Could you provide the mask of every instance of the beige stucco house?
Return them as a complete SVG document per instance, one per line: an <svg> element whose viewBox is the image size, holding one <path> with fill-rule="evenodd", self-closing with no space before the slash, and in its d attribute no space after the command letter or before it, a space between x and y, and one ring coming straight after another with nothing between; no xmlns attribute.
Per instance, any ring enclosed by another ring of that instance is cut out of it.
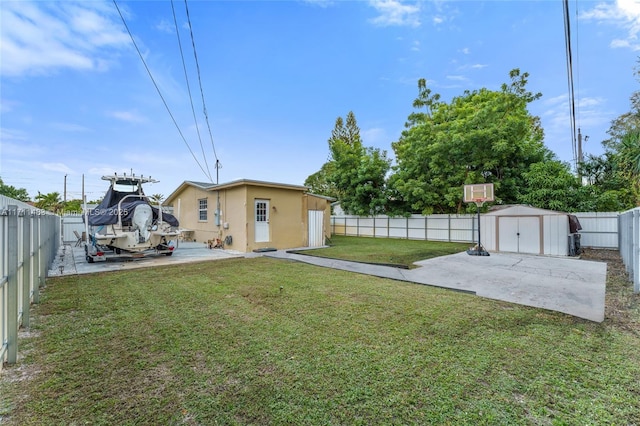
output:
<svg viewBox="0 0 640 426"><path fill-rule="evenodd" d="M223 242L225 248L246 252L268 248L281 249L322 246L330 235L330 204L334 199L308 193L308 188L303 186L243 179L226 183L218 184L184 181L163 203L173 207L173 212L180 222L180 226L186 239L205 243L209 241L218 239Z"/></svg>

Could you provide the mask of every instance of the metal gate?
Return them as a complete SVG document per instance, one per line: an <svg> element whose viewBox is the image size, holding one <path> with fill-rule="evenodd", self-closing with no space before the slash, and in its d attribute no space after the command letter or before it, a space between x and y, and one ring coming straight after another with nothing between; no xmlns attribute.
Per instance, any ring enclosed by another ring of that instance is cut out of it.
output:
<svg viewBox="0 0 640 426"><path fill-rule="evenodd" d="M324 221L324 211L318 210L308 210L308 247L320 247L325 244L323 227Z"/></svg>

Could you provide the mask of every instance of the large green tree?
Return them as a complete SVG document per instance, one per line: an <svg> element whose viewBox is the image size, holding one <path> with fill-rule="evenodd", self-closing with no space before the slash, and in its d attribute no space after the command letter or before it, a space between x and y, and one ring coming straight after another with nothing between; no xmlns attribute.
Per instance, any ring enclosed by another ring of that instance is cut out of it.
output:
<svg viewBox="0 0 640 426"><path fill-rule="evenodd" d="M479 183L494 183L497 200L504 203L517 202L525 183L524 174L532 164L551 159L551 153L543 146L543 134L538 117L532 116L526 106L540 97L539 93L534 94L526 90L528 74L515 69L510 72L510 83L502 85L499 91L484 89L465 92L448 103L441 101L439 95L431 92L424 79L418 81L419 94L413 105L417 110L409 116L406 128L398 141L392 144L396 157L397 164L389 183L393 196L394 213L401 214L412 212L423 214L461 212L467 208L462 202L464 184Z"/></svg>
<svg viewBox="0 0 640 426"><path fill-rule="evenodd" d="M336 168L335 162L331 152L331 148L334 143L339 141L349 146L353 146L361 143L360 132L354 112L350 111L346 116L346 120L341 117L336 118L335 124L328 142L330 154L328 160L323 165L319 171L311 175L305 180L304 185L310 188L310 191L315 194L329 196L338 199L342 199L341 194L332 179Z"/></svg>
<svg viewBox="0 0 640 426"><path fill-rule="evenodd" d="M390 162L385 151L376 148L364 147L361 140L359 127L354 113L350 111L344 121L342 117L337 118L328 142L329 148L329 158L319 171L311 175L306 179L305 184L314 193L333 197L339 200L344 211L350 214L363 215L370 215L384 212L386 203L385 179L390 166Z"/></svg>
<svg viewBox="0 0 640 426"><path fill-rule="evenodd" d="M365 216L379 214L385 212L387 199L385 178L390 166L390 160L386 157L386 152L376 148L366 148L358 141L351 145L340 140L335 140L330 146L335 167L330 179L335 186L340 196L341 207L346 213Z"/></svg>
<svg viewBox="0 0 640 426"><path fill-rule="evenodd" d="M541 208L568 212L575 211L578 202L577 195L580 185L578 179L571 173L570 166L566 163L555 160L548 160L530 165L529 170L523 173L525 184L524 193L519 197L519 202Z"/></svg>
<svg viewBox="0 0 640 426"><path fill-rule="evenodd" d="M605 152L600 156L591 155L579 165L580 173L585 179L586 184L582 191L588 194L582 200L585 206L585 210L610 211L619 211L640 206L640 92L636 91L631 96L631 110L612 121L611 127L608 131L610 138L602 142ZM640 79L640 74L637 67L635 71L636 78Z"/></svg>
<svg viewBox="0 0 640 426"><path fill-rule="evenodd" d="M30 198L26 189L22 188L17 188L13 186L4 184L2 178L0 178L0 194L14 199L20 201L25 202L29 202Z"/></svg>

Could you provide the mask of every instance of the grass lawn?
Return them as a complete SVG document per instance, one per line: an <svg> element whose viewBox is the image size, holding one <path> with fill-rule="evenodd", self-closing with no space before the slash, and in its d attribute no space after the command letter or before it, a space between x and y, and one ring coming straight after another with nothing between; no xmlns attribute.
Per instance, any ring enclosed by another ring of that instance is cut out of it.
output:
<svg viewBox="0 0 640 426"><path fill-rule="evenodd" d="M460 243L398 239L357 237L349 236L332 236L329 248L303 250L298 253L322 257L332 258L371 263L396 265L404 267L414 267L413 262L466 251L473 243Z"/></svg>
<svg viewBox="0 0 640 426"><path fill-rule="evenodd" d="M0 423L11 425L160 425L261 424L283 425L460 424L464 425L591 424L640 425L640 318L638 297L629 294L630 284L614 277L607 297L625 302L616 304L616 315L600 325L553 312L484 299L460 293L268 258L223 260L99 274L48 279L41 303L33 308L31 331L22 334L19 363L6 367L0 377Z"/></svg>

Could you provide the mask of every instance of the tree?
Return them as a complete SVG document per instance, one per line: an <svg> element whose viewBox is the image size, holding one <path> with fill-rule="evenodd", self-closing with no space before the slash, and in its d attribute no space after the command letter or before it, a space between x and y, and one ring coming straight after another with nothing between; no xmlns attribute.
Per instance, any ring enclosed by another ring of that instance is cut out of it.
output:
<svg viewBox="0 0 640 426"><path fill-rule="evenodd" d="M150 196L149 195L149 199L159 204L161 204L164 199L165 198L163 194L154 194Z"/></svg>
<svg viewBox="0 0 640 426"><path fill-rule="evenodd" d="M631 111L624 114L614 120L608 132L610 138L602 142L605 152L599 156L589 155L585 161L579 164L579 171L585 178L588 187L582 190L589 198L582 200L589 206L596 206L590 210L603 211L618 211L640 206L640 92L636 91L631 96ZM636 79L640 75L637 67L635 71Z"/></svg>
<svg viewBox="0 0 640 426"><path fill-rule="evenodd" d="M520 197L519 202L531 205L535 207L568 212L575 211L577 203L577 192L580 185L576 177L571 173L569 164L555 160L541 162L532 164L527 172L523 173L525 184L525 193Z"/></svg>
<svg viewBox="0 0 640 426"><path fill-rule="evenodd" d="M338 141L345 143L350 146L360 143L360 131L354 114L351 110L346 117L346 124L342 117L338 117L335 122L334 128L331 133L331 137L328 140L330 154L327 162L325 162L319 171L311 175L305 180L304 185L308 187L312 193L332 197L338 199L342 198L332 179L333 174L336 168L334 159L332 158L331 149L332 145Z"/></svg>
<svg viewBox="0 0 640 426"><path fill-rule="evenodd" d="M387 199L385 188L385 178L390 166L390 161L386 156L386 152L376 148L365 148L358 140L352 145L336 139L330 146L335 168L330 177L340 196L341 207L349 214L362 215L374 215L384 212Z"/></svg>
<svg viewBox="0 0 640 426"><path fill-rule="evenodd" d="M331 180L331 176L335 169L335 161L329 161L324 163L319 171L311 175L305 180L304 185L308 187L312 193L329 197L338 198L338 192L335 186Z"/></svg>
<svg viewBox="0 0 640 426"><path fill-rule="evenodd" d="M25 202L29 202L30 198L28 194L26 189L22 188L16 188L10 185L5 185L1 177L0 179L0 194L14 199L20 201Z"/></svg>
<svg viewBox="0 0 640 426"><path fill-rule="evenodd" d="M64 213L81 213L83 210L82 204L83 206L82 200L78 199L73 199L75 200L70 200L61 204L61 207Z"/></svg>
<svg viewBox="0 0 640 426"><path fill-rule="evenodd" d="M344 120L339 116L336 120L334 128L328 141L329 149L329 158L319 171L311 175L305 180L305 184L314 193L333 197L339 200L343 209L349 214L368 215L384 212L386 201L386 191L385 178L390 166L390 161L386 156L386 152L379 149L363 147L361 140L360 132L354 112L350 111Z"/></svg>
<svg viewBox="0 0 640 426"><path fill-rule="evenodd" d="M62 209L63 205L60 198L60 193L56 192L45 194L39 192L35 199L36 201L35 206L40 209L47 210L52 212L57 213Z"/></svg>
<svg viewBox="0 0 640 426"><path fill-rule="evenodd" d="M456 97L448 104L441 101L439 94L432 94L424 79L418 81L418 97L412 105L421 110L411 113L399 141L392 143L397 163L389 182L396 199L394 208L396 215L411 212L426 214L460 212L467 207L462 204L463 185L474 183L494 183L497 200L504 203L518 202L525 181L523 174L531 165L551 158L551 152L543 146L543 132L538 118L529 114L527 105L542 96L526 90L528 74L515 69L510 72L511 84L503 84L500 91L492 91L485 88L471 92L466 90L462 96Z"/></svg>

